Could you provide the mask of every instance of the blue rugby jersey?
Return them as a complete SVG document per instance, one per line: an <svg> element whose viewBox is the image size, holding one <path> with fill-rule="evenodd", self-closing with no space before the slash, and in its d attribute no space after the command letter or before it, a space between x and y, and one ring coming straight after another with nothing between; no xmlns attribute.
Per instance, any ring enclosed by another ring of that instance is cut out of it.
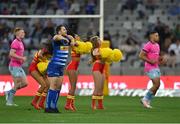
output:
<svg viewBox="0 0 180 124"><path fill-rule="evenodd" d="M68 58L69 53L69 49L70 41L68 38L69 42L68 42L63 39L62 39L58 41L54 41L54 40L52 41L53 49L53 55L51 59L51 63L55 65L57 65L63 67L65 66Z"/></svg>

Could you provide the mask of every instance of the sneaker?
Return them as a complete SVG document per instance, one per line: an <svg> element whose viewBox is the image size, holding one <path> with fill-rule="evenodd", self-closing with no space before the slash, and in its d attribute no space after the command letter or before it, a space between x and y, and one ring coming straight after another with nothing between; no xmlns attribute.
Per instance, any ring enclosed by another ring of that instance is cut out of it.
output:
<svg viewBox="0 0 180 124"><path fill-rule="evenodd" d="M52 113L53 111L53 110L49 108L45 108L45 111L43 112L48 113Z"/></svg>
<svg viewBox="0 0 180 124"><path fill-rule="evenodd" d="M55 112L53 113L60 113L58 109L56 108L52 110Z"/></svg>
<svg viewBox="0 0 180 124"><path fill-rule="evenodd" d="M145 108L152 108L152 106L151 106L149 101L147 100L141 99L141 102Z"/></svg>
<svg viewBox="0 0 180 124"><path fill-rule="evenodd" d="M10 103L8 102L7 101L6 106L13 106L17 107L18 105L14 103Z"/></svg>
<svg viewBox="0 0 180 124"><path fill-rule="evenodd" d="M60 113L58 109L56 107L55 109L49 108L45 108L45 113Z"/></svg>

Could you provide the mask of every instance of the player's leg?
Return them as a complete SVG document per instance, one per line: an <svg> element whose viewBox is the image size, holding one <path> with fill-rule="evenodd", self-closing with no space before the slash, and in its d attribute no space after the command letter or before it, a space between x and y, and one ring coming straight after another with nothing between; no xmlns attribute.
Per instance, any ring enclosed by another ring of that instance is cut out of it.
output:
<svg viewBox="0 0 180 124"><path fill-rule="evenodd" d="M153 94L154 95L155 95L160 86L160 78L158 77L153 79L152 78L153 86L150 90Z"/></svg>
<svg viewBox="0 0 180 124"><path fill-rule="evenodd" d="M15 105L16 107L16 104L14 104L14 100L13 102L14 96L17 90L23 88L27 86L28 82L26 78L26 76L24 70L20 67L9 67L9 69L13 78L14 83L14 87L9 91L6 92L6 98L7 102L6 105Z"/></svg>
<svg viewBox="0 0 180 124"><path fill-rule="evenodd" d="M154 69L156 70L153 70L146 74L149 76L153 83L153 85L146 94L141 101L143 103L144 107L148 108L152 108L150 104L151 101L156 93L160 86L160 74L161 76L159 69Z"/></svg>
<svg viewBox="0 0 180 124"><path fill-rule="evenodd" d="M14 96L21 82L19 81L21 81L20 78L17 77L13 77L14 86L11 90L7 91L6 91L5 95L6 93L6 105L9 106L14 106L15 105L16 107L16 104L14 104Z"/></svg>
<svg viewBox="0 0 180 124"><path fill-rule="evenodd" d="M46 82L45 82L43 77L37 70L33 70L35 71L30 72L31 75L36 81L40 86L40 88L38 90L31 103L32 107L33 105L35 109L40 109L38 105L39 100L46 86Z"/></svg>
<svg viewBox="0 0 180 124"><path fill-rule="evenodd" d="M52 113L59 113L58 109L57 108L57 104L59 97L59 95L61 87L63 80L63 76L58 76L60 77L48 77L48 79L50 83L50 87L48 91L46 102L46 107L45 112Z"/></svg>
<svg viewBox="0 0 180 124"><path fill-rule="evenodd" d="M160 79L161 78L157 77L153 79L151 79L153 83L153 86L152 87L147 93L143 99L147 101L150 106L150 103L155 95L160 86ZM150 107L151 109L151 106Z"/></svg>
<svg viewBox="0 0 180 124"><path fill-rule="evenodd" d="M47 93L49 88L49 81L46 76L43 76L43 78L45 82L45 86L43 87L45 87L41 95L41 100L40 98L39 105L38 106L43 109L45 108L44 105L46 98Z"/></svg>
<svg viewBox="0 0 180 124"><path fill-rule="evenodd" d="M68 110L76 111L76 108L74 104L75 102L75 96L74 96L76 88L76 84L78 75L76 70L68 70L67 72L69 79L71 88L70 86L70 88L69 92L67 96L66 102L65 109Z"/></svg>
<svg viewBox="0 0 180 124"><path fill-rule="evenodd" d="M148 108L152 108L152 105L151 107L150 103L158 89L160 85L160 78L153 78L155 79L151 79L153 83L153 85L151 89L149 89L145 96L141 99L142 104L143 102L144 107Z"/></svg>
<svg viewBox="0 0 180 124"><path fill-rule="evenodd" d="M47 78L49 82L50 85L49 86L48 93L47 91L46 103L45 112L50 113L57 113L59 112L57 108L56 107L56 97L58 98L59 93L60 89L59 91L57 90L60 82L61 84L62 82L63 81L59 82L57 81L59 81L58 78L59 80L61 70L59 69L62 69L58 67L60 66L56 66L52 63L50 63L48 64L47 73L48 77Z"/></svg>
<svg viewBox="0 0 180 124"><path fill-rule="evenodd" d="M53 84L51 82L50 86L51 90L54 89L54 96L52 100L51 108L57 110L58 110L57 107L57 103L59 98L59 94L61 89L61 87L63 80L63 76L58 76L60 77L56 78Z"/></svg>

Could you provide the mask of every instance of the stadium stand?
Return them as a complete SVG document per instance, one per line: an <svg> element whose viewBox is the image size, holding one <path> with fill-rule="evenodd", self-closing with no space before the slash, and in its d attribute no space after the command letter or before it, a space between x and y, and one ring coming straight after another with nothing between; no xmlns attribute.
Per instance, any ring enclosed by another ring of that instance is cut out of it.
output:
<svg viewBox="0 0 180 124"><path fill-rule="evenodd" d="M104 26L105 30L105 40L110 40L112 48L120 48L124 53L124 58L122 62L118 63L113 63L111 66L111 73L119 75L139 75L143 74L142 62L138 58L138 54L140 49L147 40L146 36L147 32L154 29L158 30L161 38L160 43L162 54L166 55L169 59L168 64L162 67L162 73L166 75L180 75L180 62L178 58L180 58L180 45L179 41L180 37L180 26L179 22L180 18L180 4L179 0L144 0L143 2L140 0L105 0L105 22ZM32 59L33 55L39 47L41 43L45 41L50 40L54 32L54 27L59 24L66 24L72 29L74 33L78 33L83 39L87 40L92 35L98 34L98 28L99 22L95 19L0 19L0 70L6 70L4 71L0 71L1 74L7 74L8 72L5 67L7 67L8 59L8 53L10 42L14 38L13 33L13 27L17 26L24 27L26 33L26 37L24 41L27 50L25 53L28 57L28 62L24 64L24 68L28 66ZM79 0L53 0L44 2L44 0L33 0L29 1L23 0L1 0L0 7L0 14L2 15L35 14L50 14L54 15L73 14L94 14L99 13L99 4L97 0L83 0L83 2ZM89 74L90 67L87 63L89 56L83 56L81 64L86 66L86 68L80 66L80 73L88 72L86 73ZM88 25L88 28L85 28L84 25ZM14 4L8 4L11 2Z"/></svg>

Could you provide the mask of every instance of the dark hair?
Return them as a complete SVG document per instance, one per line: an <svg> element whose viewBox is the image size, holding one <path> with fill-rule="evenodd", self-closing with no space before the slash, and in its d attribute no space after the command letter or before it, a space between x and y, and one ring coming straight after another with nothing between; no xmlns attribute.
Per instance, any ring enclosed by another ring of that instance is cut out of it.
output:
<svg viewBox="0 0 180 124"><path fill-rule="evenodd" d="M153 35L151 34L159 33L155 30L150 31L148 32L148 36Z"/></svg>
<svg viewBox="0 0 180 124"><path fill-rule="evenodd" d="M169 52L170 56L175 56L176 55L174 50L172 50Z"/></svg>
<svg viewBox="0 0 180 124"><path fill-rule="evenodd" d="M56 27L56 32L58 35L59 30L60 31L62 27L66 27L64 25L60 25Z"/></svg>
<svg viewBox="0 0 180 124"><path fill-rule="evenodd" d="M51 54L53 53L53 49L52 42L50 40L46 40L48 41L42 43L41 49L46 49L50 55Z"/></svg>
<svg viewBox="0 0 180 124"><path fill-rule="evenodd" d="M71 36L75 38L75 37L80 35L74 33L69 35L73 35Z"/></svg>

